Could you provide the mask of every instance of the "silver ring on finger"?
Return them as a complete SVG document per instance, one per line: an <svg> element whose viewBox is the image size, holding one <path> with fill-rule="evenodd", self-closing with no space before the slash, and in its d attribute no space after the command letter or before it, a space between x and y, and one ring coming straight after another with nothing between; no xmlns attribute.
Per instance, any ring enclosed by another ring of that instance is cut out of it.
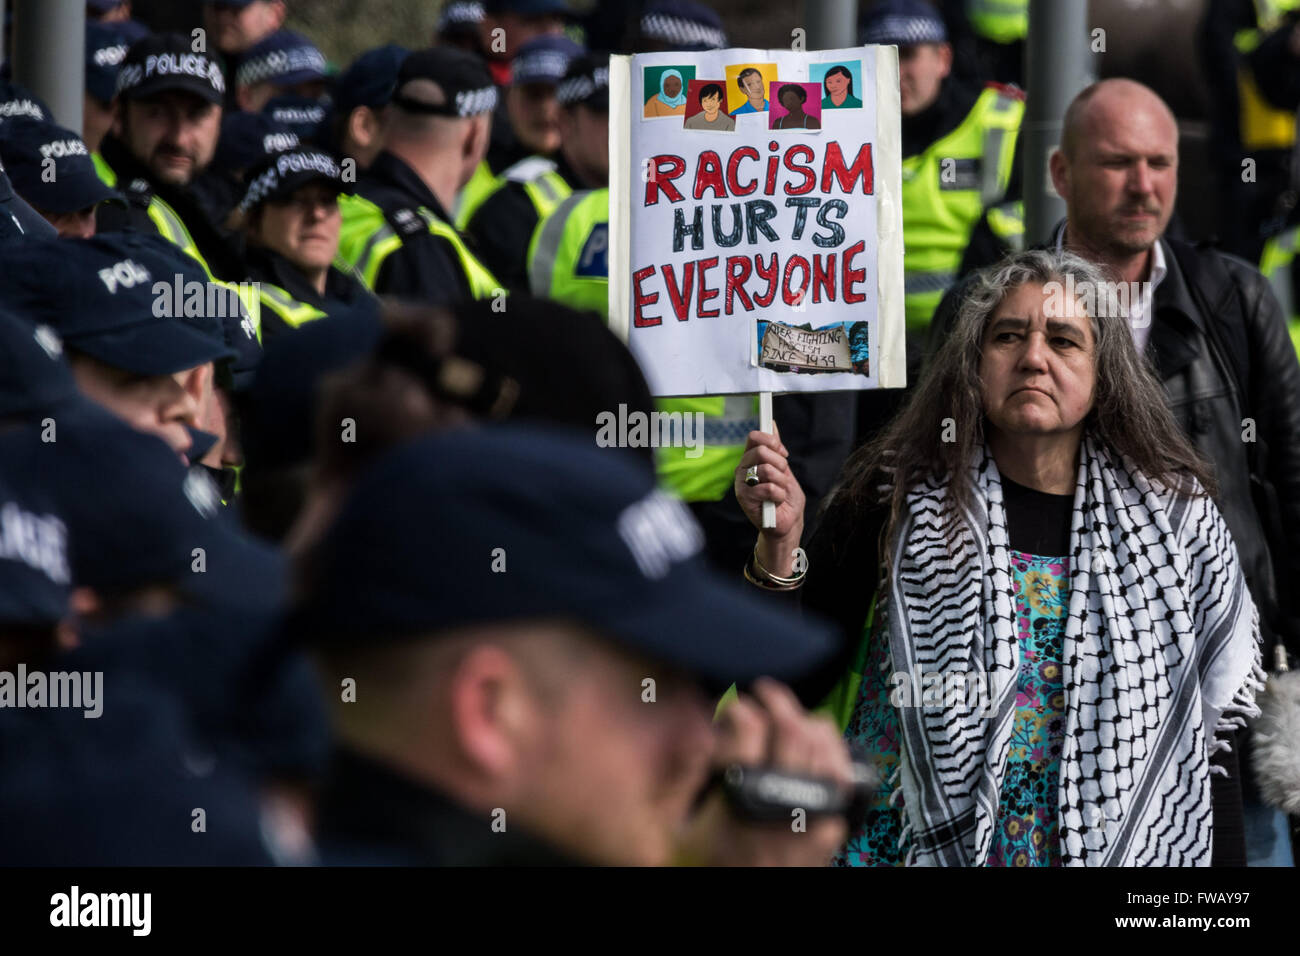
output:
<svg viewBox="0 0 1300 956"><path fill-rule="evenodd" d="M744 479L746 485L752 487L757 485L761 482L758 476L758 465L752 465L747 468Z"/></svg>

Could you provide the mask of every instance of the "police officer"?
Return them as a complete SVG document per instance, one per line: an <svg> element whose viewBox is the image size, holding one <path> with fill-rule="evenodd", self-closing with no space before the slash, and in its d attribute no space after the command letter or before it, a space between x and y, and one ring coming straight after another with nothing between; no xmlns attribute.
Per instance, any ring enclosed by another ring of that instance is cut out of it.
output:
<svg viewBox="0 0 1300 956"><path fill-rule="evenodd" d="M843 823L823 818L792 838L790 828L745 824L731 816L718 792L697 803L713 769L733 762L764 763L845 785L850 773L847 751L832 729L809 718L787 688L759 680L740 714L726 711L714 728L712 690L766 673L786 678L811 672L833 652L825 631L746 599L703 565L700 536L685 508L655 491L648 470L618 451L592 448L590 437L499 426L452 431L406 444L361 476L325 538L305 558L301 601L286 623L287 635L317 648L340 743L332 774L323 792L319 818L323 851L425 865L756 863L803 865L823 864L844 832ZM505 550L513 583L502 588L488 562L447 561L426 544L431 529L458 556ZM345 675L372 690L341 706L336 690Z"/></svg>
<svg viewBox="0 0 1300 956"><path fill-rule="evenodd" d="M53 239L58 237L57 230L19 196L14 191L2 161L0 161L0 248L7 248L12 245L31 239Z"/></svg>
<svg viewBox="0 0 1300 956"><path fill-rule="evenodd" d="M90 239L62 240L56 255L35 242L18 246L6 252L6 267L0 275L0 299L36 323L49 324L59 335L81 392L134 427L163 439L178 456L187 456L194 442L186 426L218 432L225 424L217 419L213 364L236 357L227 344L221 317L207 310L207 277L190 258L157 236L138 233L106 233ZM186 284L198 284L205 305L185 315ZM164 283L168 294L155 296L156 284Z"/></svg>
<svg viewBox="0 0 1300 956"><path fill-rule="evenodd" d="M262 340L321 317L361 308L375 308L375 300L356 277L334 267L340 227L339 194L352 188L344 180L339 164L331 154L307 147L278 153L250 173L248 189L240 205L249 241L246 257L251 276L258 282L262 304L260 334Z"/></svg>
<svg viewBox="0 0 1300 956"><path fill-rule="evenodd" d="M243 275L238 253L207 215L189 187L213 159L221 124L225 82L217 62L205 53L193 53L190 40L178 34L147 37L130 46L118 76L118 97L112 131L103 141L101 151L105 163L101 169L109 186L120 188L129 200L126 207L101 206L98 218L99 232L130 228L159 233L196 259L212 277L235 281Z"/></svg>
<svg viewBox="0 0 1300 956"><path fill-rule="evenodd" d="M434 31L434 45L454 46L477 55L481 55L480 29L484 16L483 4L474 0L452 0L442 6Z"/></svg>
<svg viewBox="0 0 1300 956"><path fill-rule="evenodd" d="M148 34L147 29L130 20L104 23L88 21L86 25L85 92L83 100L82 138L90 150L98 168L101 161L98 152L102 140L111 128L113 120L113 102L116 97L117 73L130 45Z"/></svg>
<svg viewBox="0 0 1300 956"><path fill-rule="evenodd" d="M1024 108L1023 97L1015 89L991 86L979 91L958 85L949 78L952 56L944 23L932 7L920 0L888 0L873 9L864 26L864 42L899 46L902 124L903 182L902 198L905 254L905 310L909 341L909 358L919 358L920 343L944 291L954 283L971 231L987 207L1002 201L1011 182L1016 139Z"/></svg>
<svg viewBox="0 0 1300 956"><path fill-rule="evenodd" d="M1258 71L1270 72L1268 58L1260 59L1268 35L1294 19L1300 8L1300 0L1208 0L1198 31L1197 46L1209 100L1212 129L1208 145L1221 192L1216 226L1223 248L1252 262L1258 260L1268 234L1279 231L1277 201L1292 185L1291 158L1296 139L1295 105L1277 101L1270 93L1268 79ZM1285 51L1286 37L1269 44L1275 53ZM1285 71L1294 73L1294 63L1285 65ZM1249 160L1249 177L1243 161Z"/></svg>
<svg viewBox="0 0 1300 956"><path fill-rule="evenodd" d="M88 238L95 234L95 212L100 203L109 200L121 202L121 197L100 181L86 144L76 134L51 122L28 119L16 119L0 124L0 154L11 158L7 170L15 190L57 230L60 237Z"/></svg>
<svg viewBox="0 0 1300 956"><path fill-rule="evenodd" d="M278 95L291 94L317 101L324 95L327 77L327 65L324 54L304 36L289 30L280 30L248 49L235 73L235 97L238 108L251 112L261 111L270 99Z"/></svg>
<svg viewBox="0 0 1300 956"><path fill-rule="evenodd" d="M954 53L954 74L966 82L977 83L996 82L1023 86L1024 46L1028 31L1028 0L942 0L940 7L951 37Z"/></svg>
<svg viewBox="0 0 1300 956"><path fill-rule="evenodd" d="M287 11L284 0L208 0L205 4L205 22L209 41L224 60L226 87L226 108L234 108L235 75L242 60L250 49L283 27Z"/></svg>
<svg viewBox="0 0 1300 956"><path fill-rule="evenodd" d="M399 68L410 51L398 45L388 45L363 52L339 77L334 98L334 113L332 121L333 145L338 155L354 159L359 170L366 170L381 150L381 114L395 87Z"/></svg>
<svg viewBox="0 0 1300 956"><path fill-rule="evenodd" d="M1300 249L1300 226L1293 226L1266 242L1259 268L1270 284L1282 307L1283 315L1287 317L1291 340L1300 356L1300 294L1300 269L1296 269L1296 256Z"/></svg>
<svg viewBox="0 0 1300 956"><path fill-rule="evenodd" d="M358 183L356 196L344 200L340 256L358 271L366 285L377 293L437 304L469 297L489 298L501 292L500 283L474 254L451 224L449 209L487 150L490 116L497 94L484 65L470 54L450 48L433 48L409 54L399 70L397 85L384 116L384 148Z"/></svg>
<svg viewBox="0 0 1300 956"><path fill-rule="evenodd" d="M574 60L582 55L582 48L565 37L543 36L522 46L512 68L512 82L506 93L506 107L517 139L533 154L501 172L494 190L486 195L476 210L462 200L456 219L475 241L484 263L511 289L526 287L526 260L529 243L537 223L577 188L589 188L596 185L579 174L566 158L565 126L575 138L573 110L585 110L607 115L608 106L559 102L556 90ZM595 68L591 61L573 75L590 73ZM585 148L574 144L569 151Z"/></svg>
<svg viewBox="0 0 1300 956"><path fill-rule="evenodd" d="M723 23L718 14L706 5L688 0L656 0L646 6L639 23L639 40L635 49L644 52L667 51L699 51L725 49L728 45Z"/></svg>
<svg viewBox="0 0 1300 956"><path fill-rule="evenodd" d="M298 134L266 114L235 111L223 116L218 144L211 163L192 183L192 191L211 222L234 228L238 220L237 209L246 189L245 175L251 169L258 166L275 153L302 145Z"/></svg>

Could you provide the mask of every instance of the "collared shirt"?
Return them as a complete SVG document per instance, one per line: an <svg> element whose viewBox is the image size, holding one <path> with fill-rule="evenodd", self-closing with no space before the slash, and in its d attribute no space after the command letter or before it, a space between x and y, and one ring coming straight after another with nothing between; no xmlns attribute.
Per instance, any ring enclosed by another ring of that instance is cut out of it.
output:
<svg viewBox="0 0 1300 956"><path fill-rule="evenodd" d="M1125 313L1125 318L1129 322L1136 346L1140 354L1145 352L1151 336L1155 305L1155 291L1166 276L1168 271L1162 243L1159 239L1153 244L1148 279L1138 284L1136 297L1119 296L1120 307ZM1055 248L1058 253L1063 251L1067 223L1063 222L1056 232Z"/></svg>

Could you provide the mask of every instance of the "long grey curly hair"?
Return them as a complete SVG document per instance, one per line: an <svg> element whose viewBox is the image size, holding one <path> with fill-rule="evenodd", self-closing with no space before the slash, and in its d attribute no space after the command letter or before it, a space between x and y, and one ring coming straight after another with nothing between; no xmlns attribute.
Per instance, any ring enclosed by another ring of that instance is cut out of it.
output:
<svg viewBox="0 0 1300 956"><path fill-rule="evenodd" d="M955 323L906 405L876 438L857 450L846 463L840 494L853 514L889 501L889 511L880 548L887 567L908 490L925 480L944 480L963 472L986 436L980 369L985 332L994 313L1006 297L1021 285L1059 283L1066 290L1096 290L1090 312L1096 375L1092 407L1084 421L1085 431L1112 452L1127 456L1152 482L1191 493L1216 493L1214 474L1183 434L1166 403L1164 392L1147 361L1137 352L1127 320L1104 291L1114 289L1107 272L1071 253L1034 250L1013 255L976 276L958 310ZM949 482L948 500L957 513L970 504L972 486L965 480ZM1195 491L1189 477L1199 481L1202 491ZM945 429L954 440L943 441Z"/></svg>

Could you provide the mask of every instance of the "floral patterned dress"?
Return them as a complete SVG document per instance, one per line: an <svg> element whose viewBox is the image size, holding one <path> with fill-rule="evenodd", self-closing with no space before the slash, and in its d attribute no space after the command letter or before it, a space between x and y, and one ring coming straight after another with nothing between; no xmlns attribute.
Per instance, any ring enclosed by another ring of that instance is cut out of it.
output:
<svg viewBox="0 0 1300 956"><path fill-rule="evenodd" d="M1058 790L1065 708L1062 669L1062 632L1068 596L1068 559L1010 551L1015 592L1020 661L1015 714L995 836L986 863L991 866L1055 866L1060 862L1057 828ZM876 618L858 700L845 736L873 760L883 782L861 829L853 834L832 863L842 866L902 865L907 849L899 846L903 823L901 806L888 805L894 789L888 782L898 767L900 747L897 713L890 701L891 686L884 668L888 657L883 613Z"/></svg>

